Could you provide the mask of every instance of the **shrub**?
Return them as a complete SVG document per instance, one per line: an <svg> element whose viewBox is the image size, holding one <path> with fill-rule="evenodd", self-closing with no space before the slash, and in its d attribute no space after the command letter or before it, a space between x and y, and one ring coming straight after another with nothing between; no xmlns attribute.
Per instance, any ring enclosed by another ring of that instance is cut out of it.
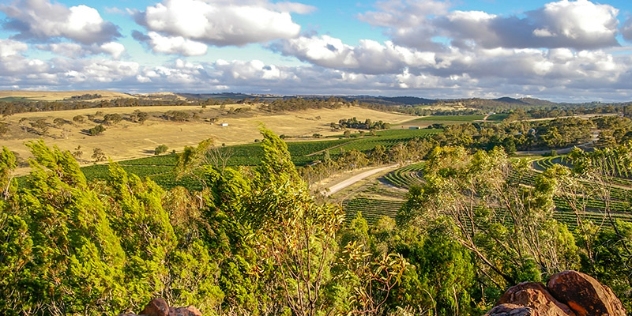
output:
<svg viewBox="0 0 632 316"><path fill-rule="evenodd" d="M155 155L159 155L167 152L168 148L166 145L162 144L158 146L155 149L154 153Z"/></svg>
<svg viewBox="0 0 632 316"><path fill-rule="evenodd" d="M106 130L104 126L100 124L88 130L88 134L91 136L96 136L101 134Z"/></svg>

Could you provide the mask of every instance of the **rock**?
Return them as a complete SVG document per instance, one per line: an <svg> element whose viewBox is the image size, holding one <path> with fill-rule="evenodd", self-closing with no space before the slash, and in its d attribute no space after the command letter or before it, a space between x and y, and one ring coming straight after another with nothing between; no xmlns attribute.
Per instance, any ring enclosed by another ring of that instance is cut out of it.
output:
<svg viewBox="0 0 632 316"><path fill-rule="evenodd" d="M202 316L201 312L195 307L193 306L189 306L187 307L173 308L175 307L170 308L169 316Z"/></svg>
<svg viewBox="0 0 632 316"><path fill-rule="evenodd" d="M543 284L534 282L524 282L508 289L500 299L498 303L501 304L508 303L531 308L533 313L528 315L549 316L575 316L575 313L566 305L560 302L551 295L544 286Z"/></svg>
<svg viewBox="0 0 632 316"><path fill-rule="evenodd" d="M531 308L514 304L507 303L503 303L494 307L493 309L488 312L485 316L532 316L536 315Z"/></svg>
<svg viewBox="0 0 632 316"><path fill-rule="evenodd" d="M595 315L599 316L606 315L613 316L626 315L625 310L620 300L614 294L610 288L600 283L595 279L590 276L580 272L574 271L564 271L551 277L547 284L550 293L561 302L565 302L578 316L591 316Z"/></svg>
<svg viewBox="0 0 632 316"><path fill-rule="evenodd" d="M162 298L153 298L148 304L141 313L137 315L132 313L123 313L118 316L202 316L202 314L197 308L193 306L183 307L169 307L166 301Z"/></svg>
<svg viewBox="0 0 632 316"><path fill-rule="evenodd" d="M162 298L153 298L143 310L140 314L142 315L151 316L168 316L170 313L170 309L166 301Z"/></svg>

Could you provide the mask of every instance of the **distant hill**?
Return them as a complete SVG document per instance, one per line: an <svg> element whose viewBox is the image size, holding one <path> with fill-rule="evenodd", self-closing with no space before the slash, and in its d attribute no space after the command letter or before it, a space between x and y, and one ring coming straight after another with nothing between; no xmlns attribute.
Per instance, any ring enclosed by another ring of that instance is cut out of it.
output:
<svg viewBox="0 0 632 316"><path fill-rule="evenodd" d="M242 100L246 98L254 98L254 96L249 94L237 93L175 93L178 95L185 98L190 99L198 100L215 99L219 99L223 100L227 99L238 100Z"/></svg>
<svg viewBox="0 0 632 316"><path fill-rule="evenodd" d="M529 105L529 103L525 102L522 100L509 97L501 97L493 100L496 101L509 104L520 104Z"/></svg>
<svg viewBox="0 0 632 316"><path fill-rule="evenodd" d="M388 105L430 105L438 103L437 100L408 96L395 97L375 96L366 96L347 96L341 97L348 101L352 101L356 100L369 103L374 103Z"/></svg>

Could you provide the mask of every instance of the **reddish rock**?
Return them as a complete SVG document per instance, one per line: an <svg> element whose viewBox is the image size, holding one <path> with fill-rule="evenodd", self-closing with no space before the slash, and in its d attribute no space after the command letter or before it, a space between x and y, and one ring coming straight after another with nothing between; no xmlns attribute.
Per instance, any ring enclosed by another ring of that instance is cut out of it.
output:
<svg viewBox="0 0 632 316"><path fill-rule="evenodd" d="M534 312L531 308L514 304L506 303L496 306L484 316L535 316Z"/></svg>
<svg viewBox="0 0 632 316"><path fill-rule="evenodd" d="M167 303L164 299L160 298L153 298L148 304L141 313L137 315L132 313L127 313L119 314L119 316L202 316L202 314L197 308L193 306L183 307L169 307Z"/></svg>
<svg viewBox="0 0 632 316"><path fill-rule="evenodd" d="M190 306L186 307L174 308L175 307L170 308L169 316L202 316L202 314L196 307L192 306Z"/></svg>
<svg viewBox="0 0 632 316"><path fill-rule="evenodd" d="M524 282L510 288L505 292L498 302L499 304L508 303L531 308L534 312L529 315L546 316L575 316L575 313L566 305L560 302L553 297L541 283L531 282Z"/></svg>
<svg viewBox="0 0 632 316"><path fill-rule="evenodd" d="M570 307L579 316L600 316L604 315L613 316L625 316L626 312L621 302L607 286L603 285L590 276L576 271L564 271L551 277L547 284L549 292L556 298Z"/></svg>
<svg viewBox="0 0 632 316"><path fill-rule="evenodd" d="M168 316L170 312L170 309L166 301L162 298L153 298L143 310L140 314L142 315L151 316Z"/></svg>

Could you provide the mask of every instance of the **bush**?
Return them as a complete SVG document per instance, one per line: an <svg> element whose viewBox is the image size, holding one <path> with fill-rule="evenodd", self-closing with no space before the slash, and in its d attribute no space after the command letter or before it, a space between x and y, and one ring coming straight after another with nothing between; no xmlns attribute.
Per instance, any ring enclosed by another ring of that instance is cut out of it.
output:
<svg viewBox="0 0 632 316"><path fill-rule="evenodd" d="M88 134L91 136L96 136L101 134L106 130L104 126L100 124L88 130Z"/></svg>
<svg viewBox="0 0 632 316"><path fill-rule="evenodd" d="M162 144L158 146L155 149L154 153L155 155L159 155L167 152L168 148L166 145Z"/></svg>

